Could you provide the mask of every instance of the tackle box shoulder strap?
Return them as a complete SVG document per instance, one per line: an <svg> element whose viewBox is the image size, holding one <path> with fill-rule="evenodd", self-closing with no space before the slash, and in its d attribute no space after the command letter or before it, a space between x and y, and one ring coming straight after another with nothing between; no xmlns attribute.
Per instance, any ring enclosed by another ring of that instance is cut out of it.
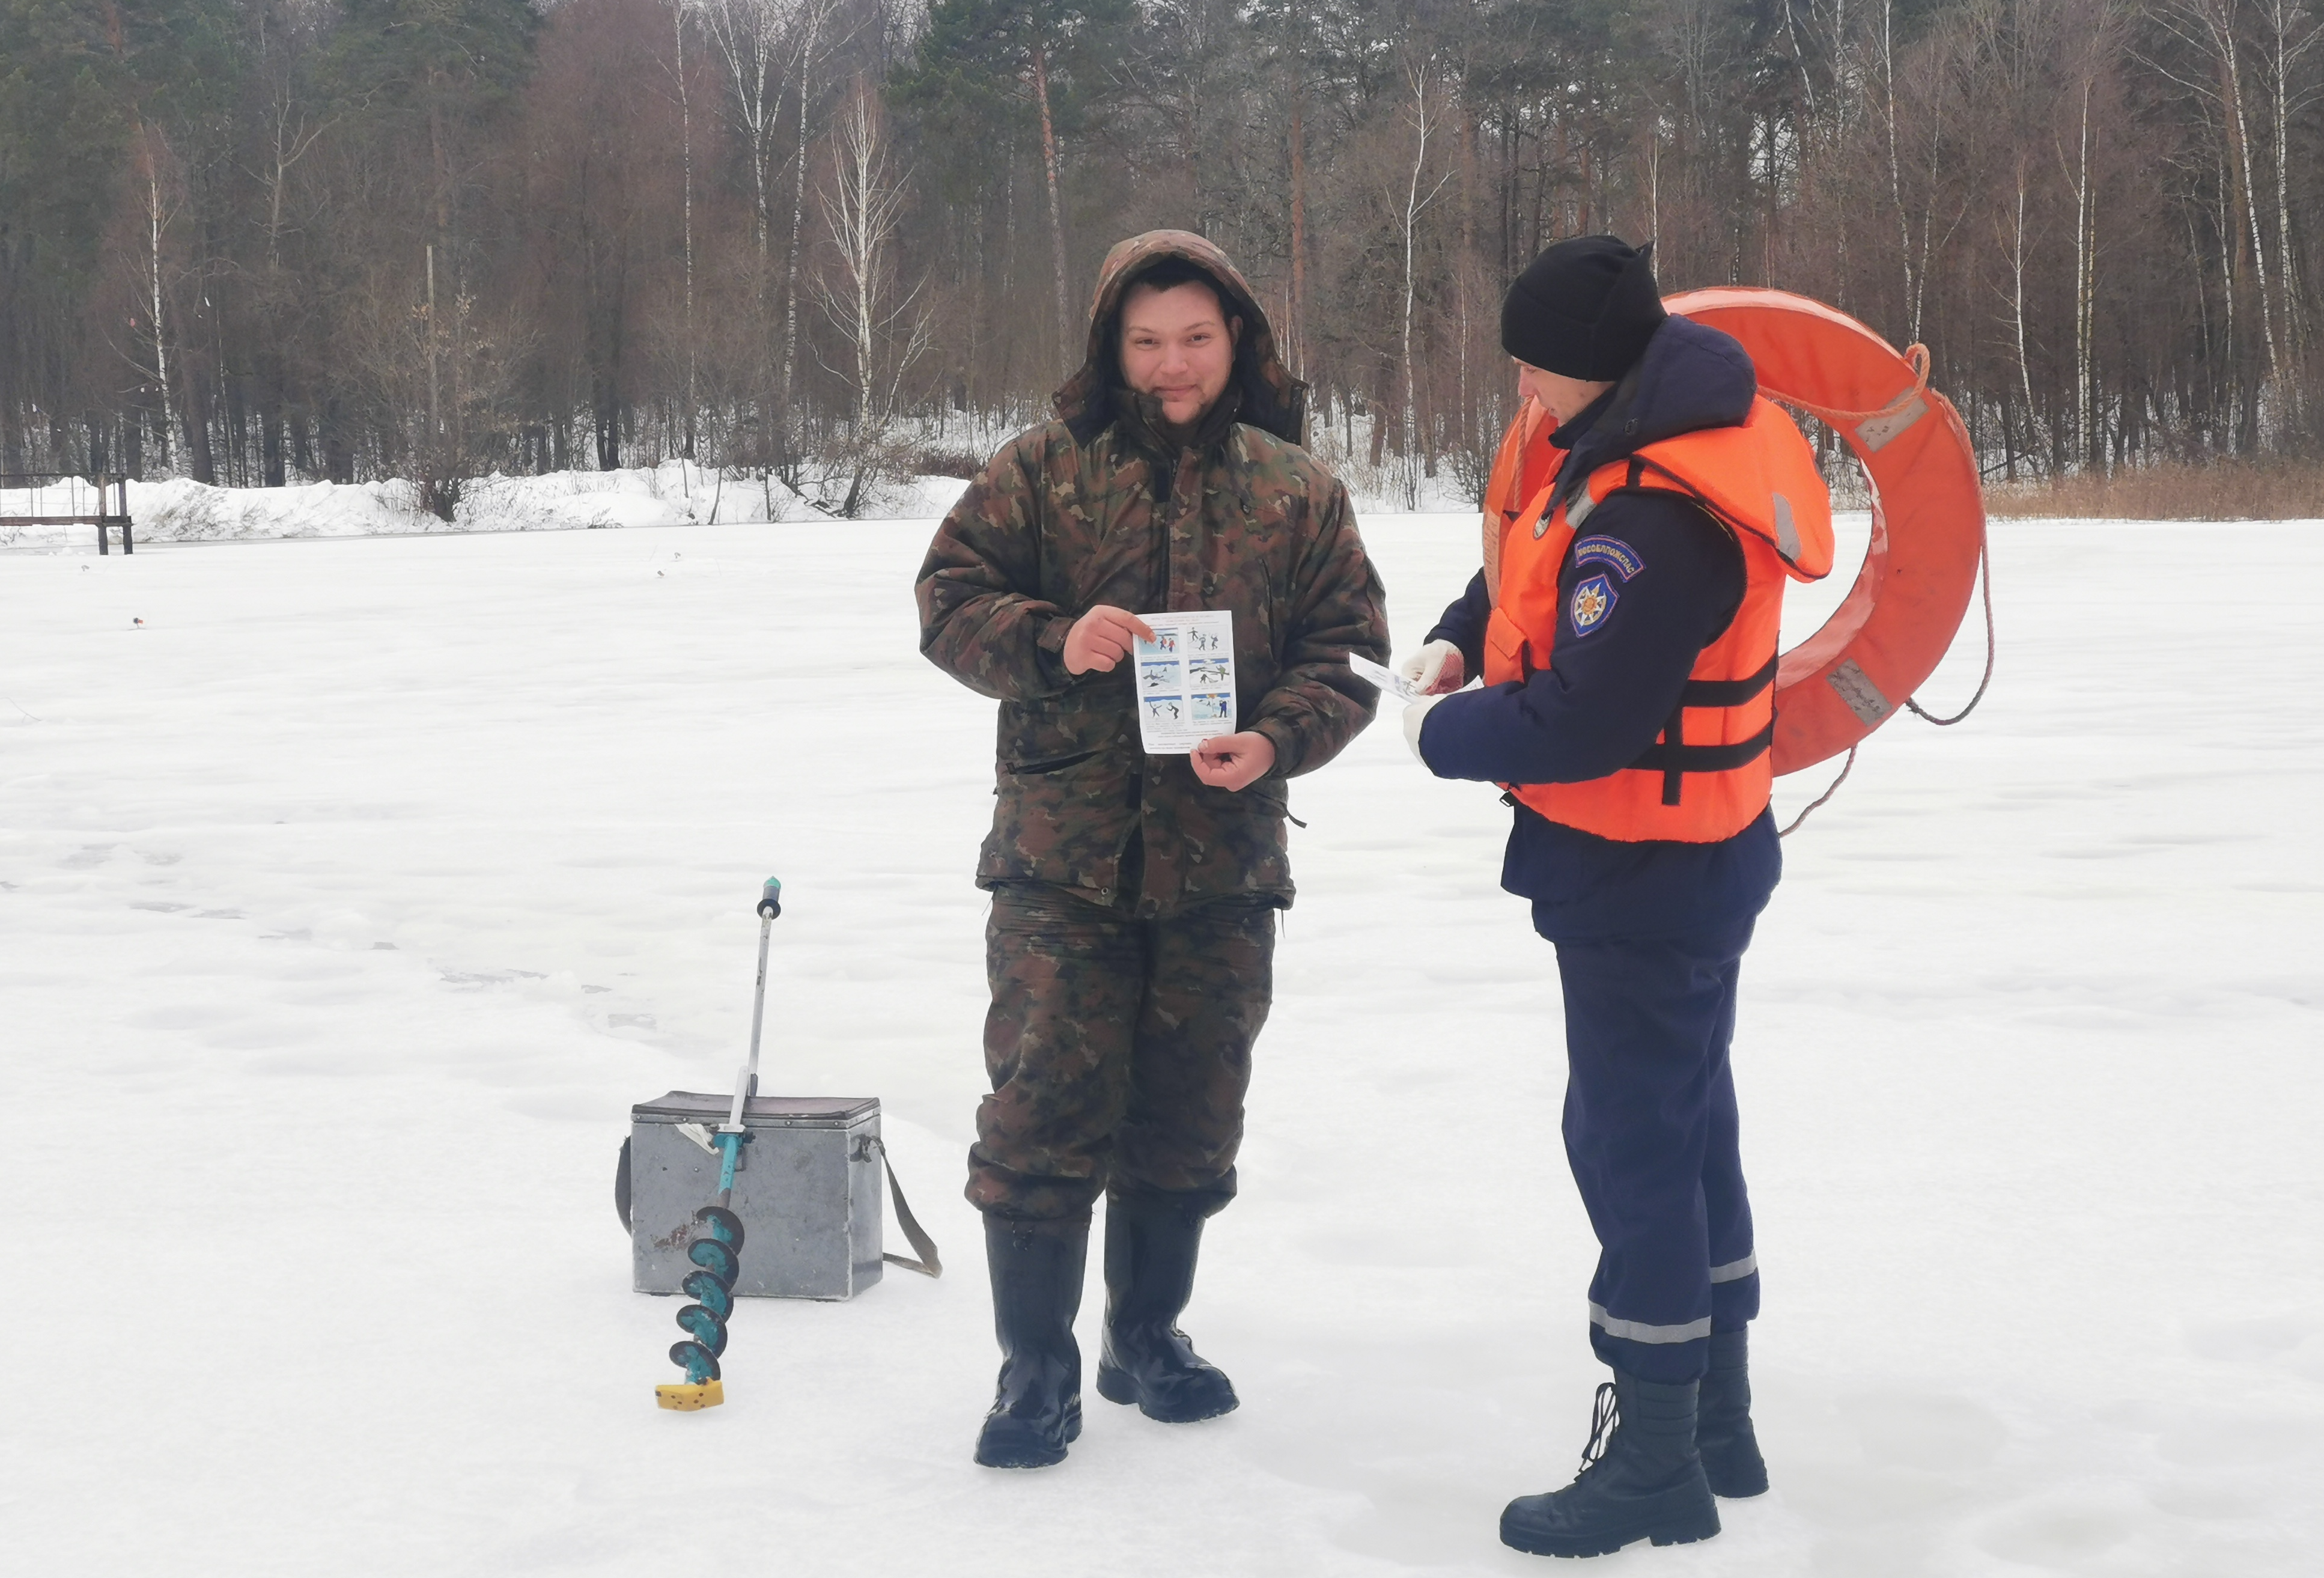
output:
<svg viewBox="0 0 2324 1578"><path fill-rule="evenodd" d="M885 1171L897 1223L918 1259L911 1259L890 1252L882 1252L884 1261L933 1278L940 1278L943 1269L937 1247L912 1213L902 1192L883 1141L875 1137L868 1138L867 1144L878 1150Z"/></svg>

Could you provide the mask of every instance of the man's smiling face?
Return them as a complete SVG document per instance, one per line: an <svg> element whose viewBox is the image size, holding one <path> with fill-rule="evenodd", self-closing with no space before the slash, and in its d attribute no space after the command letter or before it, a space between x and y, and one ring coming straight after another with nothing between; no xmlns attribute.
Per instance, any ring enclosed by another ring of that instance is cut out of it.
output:
<svg viewBox="0 0 2324 1578"><path fill-rule="evenodd" d="M1217 293L1201 283L1189 281L1163 289L1137 284L1130 290L1122 307L1120 359L1125 381L1132 390L1159 398L1165 420L1176 426L1193 426L1224 391L1231 370L1240 320L1226 318Z"/></svg>

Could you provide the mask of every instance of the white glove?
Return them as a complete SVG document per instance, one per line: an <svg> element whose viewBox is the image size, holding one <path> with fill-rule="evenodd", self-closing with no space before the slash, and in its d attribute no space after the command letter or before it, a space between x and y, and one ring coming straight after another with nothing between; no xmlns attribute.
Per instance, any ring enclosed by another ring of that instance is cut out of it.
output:
<svg viewBox="0 0 2324 1578"><path fill-rule="evenodd" d="M1403 729L1406 741L1414 756L1425 768L1427 764L1422 754L1420 744L1422 730L1427 714L1446 697L1439 696L1431 696L1407 705L1403 715Z"/></svg>
<svg viewBox="0 0 2324 1578"><path fill-rule="evenodd" d="M1398 666L1398 676L1425 692L1435 692L1449 666L1451 683L1443 687L1448 691L1459 688L1465 679L1464 665L1460 650L1454 643L1440 639L1430 642Z"/></svg>

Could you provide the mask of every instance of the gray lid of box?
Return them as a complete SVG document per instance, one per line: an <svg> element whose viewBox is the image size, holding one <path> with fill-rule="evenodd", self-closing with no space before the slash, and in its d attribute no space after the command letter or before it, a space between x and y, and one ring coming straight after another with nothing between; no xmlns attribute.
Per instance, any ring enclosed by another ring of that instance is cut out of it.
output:
<svg viewBox="0 0 2324 1578"><path fill-rule="evenodd" d="M761 1096L747 1102L744 1117L746 1125L848 1128L879 1112L878 1098ZM632 1120L648 1122L724 1121L732 1108L732 1094L710 1094L674 1091L657 1100L632 1106Z"/></svg>

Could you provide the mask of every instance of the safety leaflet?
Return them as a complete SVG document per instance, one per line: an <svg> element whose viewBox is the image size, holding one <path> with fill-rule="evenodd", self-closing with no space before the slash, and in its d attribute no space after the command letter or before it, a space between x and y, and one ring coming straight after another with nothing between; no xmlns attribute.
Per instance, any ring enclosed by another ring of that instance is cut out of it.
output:
<svg viewBox="0 0 2324 1578"><path fill-rule="evenodd" d="M1407 703L1423 700L1427 694L1396 672L1358 653L1351 652L1346 660L1357 676L1382 691Z"/></svg>
<svg viewBox="0 0 2324 1578"><path fill-rule="evenodd" d="M1215 610L1141 614L1154 639L1136 638L1133 657L1143 749L1151 754L1185 754L1210 739L1235 732L1237 716L1231 611Z"/></svg>

